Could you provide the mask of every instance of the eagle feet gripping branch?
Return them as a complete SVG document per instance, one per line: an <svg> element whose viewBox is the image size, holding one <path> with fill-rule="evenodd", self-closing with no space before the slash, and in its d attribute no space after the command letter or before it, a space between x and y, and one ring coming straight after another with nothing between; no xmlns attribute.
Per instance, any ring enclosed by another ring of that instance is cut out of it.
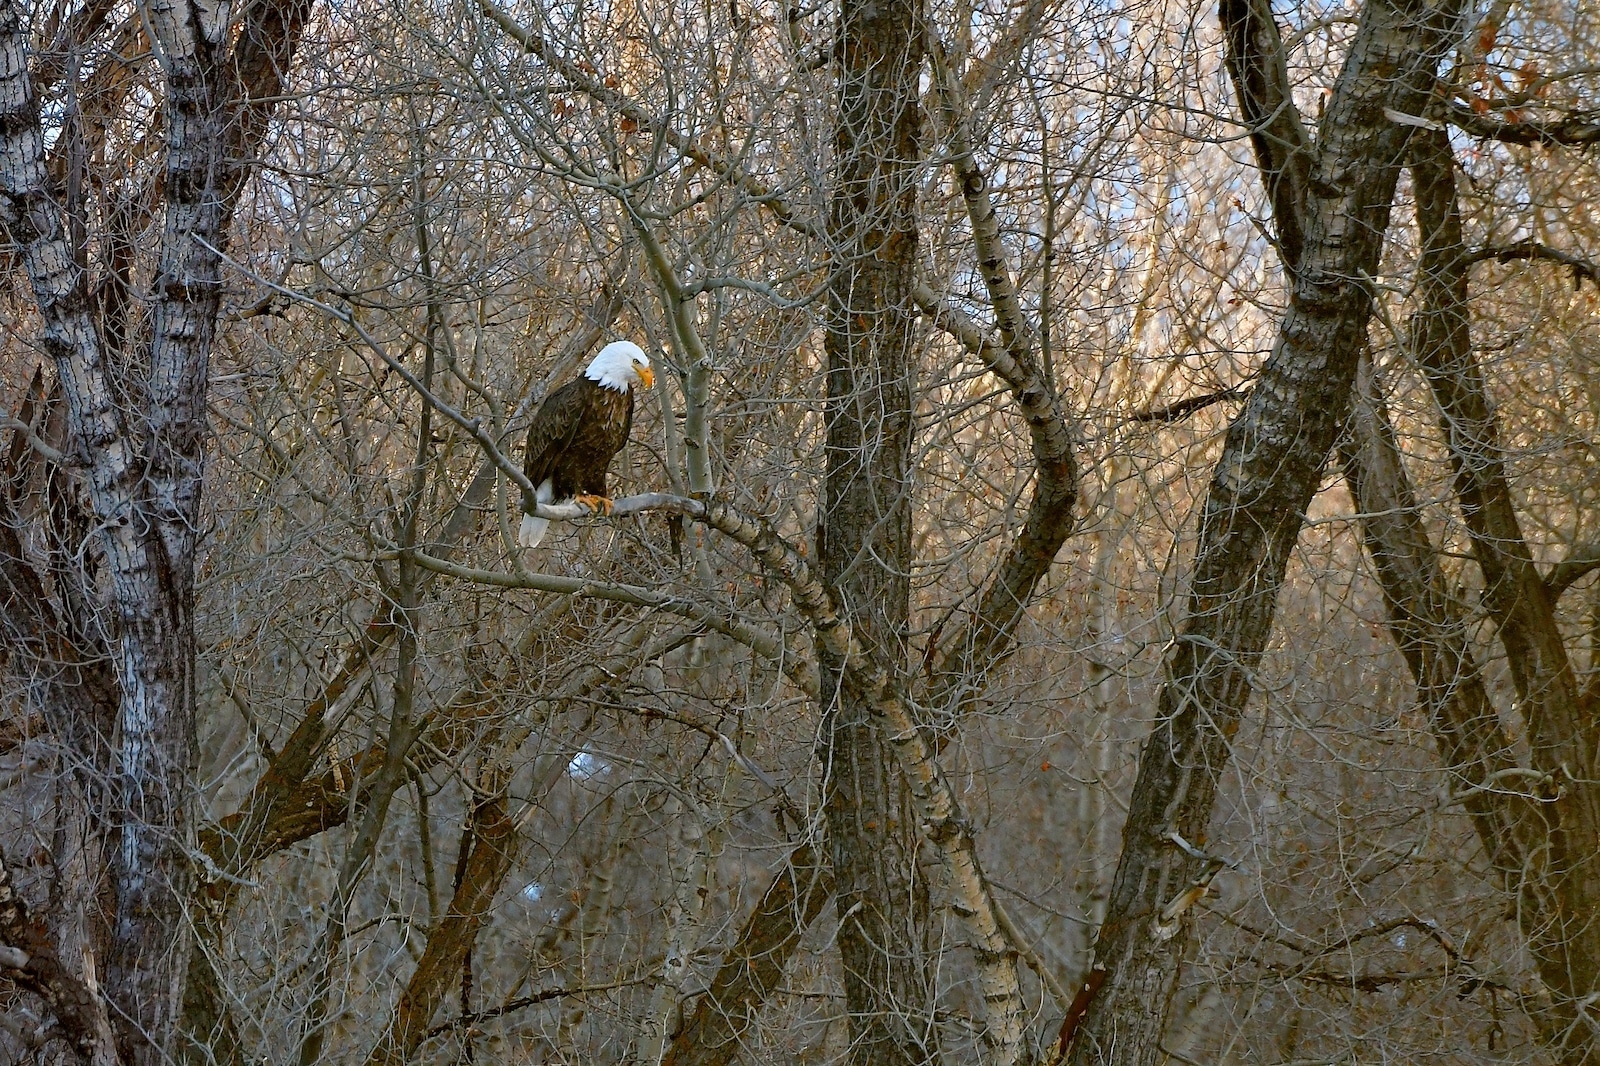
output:
<svg viewBox="0 0 1600 1066"><path fill-rule="evenodd" d="M523 472L535 488L534 503L547 505L576 501L608 516L614 507L606 487L609 463L627 441L631 429L635 385L652 386L653 374L648 356L638 345L620 340L604 347L581 376L549 394L534 416L528 433ZM520 547L537 547L548 530L549 520L530 512L524 514L518 536Z"/></svg>

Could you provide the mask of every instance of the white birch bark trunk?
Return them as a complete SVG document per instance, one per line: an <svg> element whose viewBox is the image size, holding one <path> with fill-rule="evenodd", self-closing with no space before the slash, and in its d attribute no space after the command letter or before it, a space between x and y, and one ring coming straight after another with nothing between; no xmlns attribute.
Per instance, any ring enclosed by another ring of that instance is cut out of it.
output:
<svg viewBox="0 0 1600 1066"><path fill-rule="evenodd" d="M41 345L52 357L66 403L73 460L80 466L97 519L112 593L114 671L120 691L107 824L111 845L108 861L114 905L102 986L115 1005L120 1055L126 1063L164 1062L175 1029L188 948L189 782L194 761L194 660L192 580L203 458L206 365L219 299L217 246L224 221L221 101L227 87L216 59L226 34L226 8L152 4L147 13L167 82L167 217L156 287L148 380L136 381L109 363L93 314L86 270L46 171L44 140L28 68L27 28L14 0L0 7L0 214L20 249L42 319ZM139 412L124 409L118 385L142 394Z"/></svg>

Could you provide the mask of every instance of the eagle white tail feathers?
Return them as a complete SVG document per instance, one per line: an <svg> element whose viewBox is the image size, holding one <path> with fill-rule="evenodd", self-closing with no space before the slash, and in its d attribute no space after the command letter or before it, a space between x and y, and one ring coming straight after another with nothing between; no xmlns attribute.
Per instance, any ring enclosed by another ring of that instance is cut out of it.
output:
<svg viewBox="0 0 1600 1066"><path fill-rule="evenodd" d="M530 515L524 514L522 518L518 536L518 543L520 547L525 548L537 547L546 534L549 524L549 520Z"/></svg>
<svg viewBox="0 0 1600 1066"><path fill-rule="evenodd" d="M546 519L524 513L521 522L518 535L518 545L523 548L537 547L546 535L550 522ZM553 500L553 486L551 480L547 479L536 486L535 499L538 504L550 504Z"/></svg>

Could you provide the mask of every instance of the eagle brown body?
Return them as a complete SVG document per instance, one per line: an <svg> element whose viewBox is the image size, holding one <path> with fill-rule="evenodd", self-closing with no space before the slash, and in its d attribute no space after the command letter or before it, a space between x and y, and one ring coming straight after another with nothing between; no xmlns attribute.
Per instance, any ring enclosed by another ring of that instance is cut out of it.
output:
<svg viewBox="0 0 1600 1066"><path fill-rule="evenodd" d="M631 428L634 405L633 391L618 391L581 376L548 395L529 429L523 472L536 487L548 479L552 482L552 500L566 500L582 494L606 497L609 462L627 441Z"/></svg>
<svg viewBox="0 0 1600 1066"><path fill-rule="evenodd" d="M635 399L632 386L636 383L650 384L654 380L644 351L629 342L617 342L604 348L584 374L548 395L533 418L528 432L523 471L535 490L534 502L548 504L583 498L609 510L607 482L609 463L630 437ZM527 505L519 540L525 548L539 544L549 523L535 515Z"/></svg>

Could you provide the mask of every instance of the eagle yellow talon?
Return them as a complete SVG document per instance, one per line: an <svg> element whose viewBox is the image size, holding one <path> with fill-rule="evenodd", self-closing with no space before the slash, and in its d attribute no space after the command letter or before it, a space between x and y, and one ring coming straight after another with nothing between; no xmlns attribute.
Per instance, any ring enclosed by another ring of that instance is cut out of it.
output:
<svg viewBox="0 0 1600 1066"><path fill-rule="evenodd" d="M593 511L608 516L612 514L614 507L614 502L609 498L601 496L588 494L580 494L574 497L574 501L585 505Z"/></svg>

